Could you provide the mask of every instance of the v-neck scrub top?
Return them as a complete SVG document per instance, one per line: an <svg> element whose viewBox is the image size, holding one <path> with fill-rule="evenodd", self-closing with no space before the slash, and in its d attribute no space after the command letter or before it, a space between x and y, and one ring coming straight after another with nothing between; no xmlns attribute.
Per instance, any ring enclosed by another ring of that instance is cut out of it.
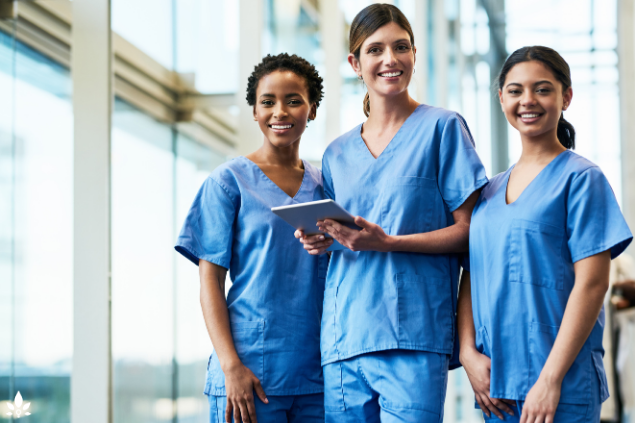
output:
<svg viewBox="0 0 635 424"><path fill-rule="evenodd" d="M361 124L329 144L323 158L324 193L350 212L377 224L390 236L429 232L453 225L452 213L475 191L487 183L485 171L475 151L472 138L462 116L447 110L420 104L405 122L383 152L375 160L361 137ZM324 302L321 348L323 365L364 353L392 349L403 349L452 354L454 339L456 302L459 268L459 255L367 251L355 252L345 249L333 252L328 271Z"/></svg>
<svg viewBox="0 0 635 424"><path fill-rule="evenodd" d="M574 262L610 249L612 259L622 253L633 238L621 213L612 189L600 169L588 160L568 150L560 154L540 172L513 203L506 205L506 190L512 168L494 177L483 190L473 212L470 230L470 260L472 303L477 349L491 359L490 397L523 400L536 382L555 341L575 281ZM592 384L600 383L601 402L609 396L603 364L602 334L604 325L604 312L603 308L591 333L563 381L560 402L575 404L588 404L599 401L591 398Z"/></svg>
<svg viewBox="0 0 635 424"><path fill-rule="evenodd" d="M186 219L175 248L195 264L202 259L228 269L232 284L227 296L227 304L234 343L240 360L259 378L267 396L297 395L323 392L323 380L320 362L320 324L328 256L309 256L294 236L294 229L270 211L272 207L301 203L323 199L322 177L319 170L305 161L303 182L297 193L292 199L267 177L257 165L245 157L238 157L220 166L207 178L197 195ZM210 359L205 394L225 396L225 382L217 355L213 353Z"/></svg>

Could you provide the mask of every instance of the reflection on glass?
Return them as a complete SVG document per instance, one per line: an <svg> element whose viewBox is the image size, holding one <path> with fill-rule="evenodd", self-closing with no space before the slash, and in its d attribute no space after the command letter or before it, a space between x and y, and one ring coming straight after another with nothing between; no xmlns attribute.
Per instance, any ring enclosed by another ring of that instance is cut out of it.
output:
<svg viewBox="0 0 635 424"><path fill-rule="evenodd" d="M174 414L172 403L172 362L174 346L173 275L172 253L173 233L173 172L172 131L170 126L159 123L122 101L117 101L113 115L112 150L112 332L114 415L115 421L171 422Z"/></svg>
<svg viewBox="0 0 635 424"><path fill-rule="evenodd" d="M0 204L0 277L2 293L0 307L2 335L0 354L0 379L2 386L2 399L13 400L17 390L31 405L31 416L20 418L23 422L42 421L70 421L70 381L72 350L72 187L72 126L71 84L68 70L55 63L4 33L0 33L0 117ZM1 409L6 417L4 402ZM13 98L3 93L14 93ZM6 324L11 325L5 334Z"/></svg>

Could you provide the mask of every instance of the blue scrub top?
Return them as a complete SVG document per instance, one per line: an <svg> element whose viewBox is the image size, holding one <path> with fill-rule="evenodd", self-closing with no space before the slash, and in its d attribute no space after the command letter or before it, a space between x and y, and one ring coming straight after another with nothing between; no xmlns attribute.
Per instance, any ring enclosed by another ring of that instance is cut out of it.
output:
<svg viewBox="0 0 635 424"><path fill-rule="evenodd" d="M523 400L538 378L556 338L575 279L573 263L610 249L612 258L618 257L633 238L622 215L610 185L599 168L588 160L567 149L552 160L526 188L514 203L506 205L506 187L512 167L504 173L497 175L482 192L473 213L470 231L470 257L472 304L478 351L491 358L490 397ZM600 381L602 402L609 396L603 364L602 334L604 326L604 310L602 310L592 332L562 383L561 403L591 404L591 385Z"/></svg>
<svg viewBox="0 0 635 424"><path fill-rule="evenodd" d="M304 161L305 170L301 188L292 199L267 177L257 165L245 157L238 157L218 167L206 180L199 191L189 212L175 247L182 254L196 264L202 259L228 269L232 284L226 297L233 339L239 358L260 380L267 395L297 395L323 392L323 381L319 347L324 285L328 260L327 255L309 256L294 236L294 229L270 211L271 207L295 204L323 199L322 177L319 169ZM224 377L216 353L210 359L205 393L213 395L225 395Z"/></svg>
<svg viewBox="0 0 635 424"><path fill-rule="evenodd" d="M475 191L487 183L485 171L474 149L474 143L462 116L448 110L420 105L405 122L389 144L376 160L361 138L361 124L332 142L323 156L324 193L349 211L379 225L390 235L402 235L434 231L453 225L452 213ZM392 349L405 349L452 354L455 335L455 317L460 255L370 251L354 252L346 249L333 252L327 276L321 339L322 364L343 360L362 353Z"/></svg>

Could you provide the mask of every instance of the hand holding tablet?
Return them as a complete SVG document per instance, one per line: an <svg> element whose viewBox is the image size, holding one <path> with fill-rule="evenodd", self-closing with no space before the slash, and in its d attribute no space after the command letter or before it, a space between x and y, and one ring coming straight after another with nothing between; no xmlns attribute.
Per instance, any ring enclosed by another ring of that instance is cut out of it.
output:
<svg viewBox="0 0 635 424"><path fill-rule="evenodd" d="M354 223L354 217L334 201L330 199L271 208L272 212L279 216L296 229L302 231L308 236L320 234L324 234L325 237L330 238L330 236L318 230L316 223L325 219L332 219L352 229L361 230L361 228ZM339 250L346 248L334 240L332 245L327 249L328 251Z"/></svg>

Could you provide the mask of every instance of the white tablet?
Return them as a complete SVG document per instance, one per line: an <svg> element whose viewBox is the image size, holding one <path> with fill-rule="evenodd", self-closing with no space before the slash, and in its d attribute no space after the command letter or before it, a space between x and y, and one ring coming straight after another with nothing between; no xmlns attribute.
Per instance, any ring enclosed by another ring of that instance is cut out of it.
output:
<svg viewBox="0 0 635 424"><path fill-rule="evenodd" d="M353 229L360 230L362 229L354 223L354 217L343 208L331 199L322 200L291 205L271 208L272 212L279 216L296 229L303 230L306 235L324 234L317 229L316 222L320 220L331 219L337 221ZM345 249L341 244L334 240L333 244L328 249L329 251ZM326 233L325 236L331 238Z"/></svg>

